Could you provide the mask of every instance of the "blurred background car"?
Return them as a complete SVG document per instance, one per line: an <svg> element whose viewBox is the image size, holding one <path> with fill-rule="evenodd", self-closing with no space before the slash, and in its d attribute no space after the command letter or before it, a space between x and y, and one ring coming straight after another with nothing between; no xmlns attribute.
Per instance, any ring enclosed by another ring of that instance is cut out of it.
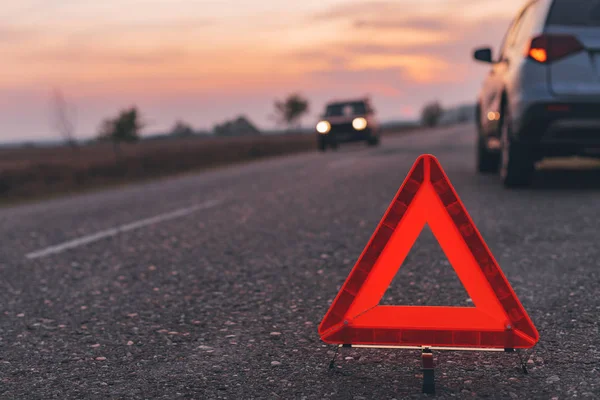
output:
<svg viewBox="0 0 600 400"><path fill-rule="evenodd" d="M377 146L380 142L380 126L375 117L375 112L371 104L370 99L361 99L341 101L333 101L326 104L326 109L316 127L318 144L319 150L325 151L327 147L336 148L339 143L348 142L364 141L371 146Z"/></svg>
<svg viewBox="0 0 600 400"><path fill-rule="evenodd" d="M476 115L478 131L477 164L480 173L499 173L502 181L508 187L529 185L535 170L535 163L545 157L582 155L599 157L600 153L600 0L533 0L523 7L508 29L498 55L494 57L490 48L479 48L473 53L476 60L492 64L491 69L483 84L477 100Z"/></svg>

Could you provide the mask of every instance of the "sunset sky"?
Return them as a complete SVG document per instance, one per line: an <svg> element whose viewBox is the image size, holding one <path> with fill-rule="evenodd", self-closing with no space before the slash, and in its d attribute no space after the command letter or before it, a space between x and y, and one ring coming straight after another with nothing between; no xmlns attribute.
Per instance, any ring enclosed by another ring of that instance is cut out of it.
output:
<svg viewBox="0 0 600 400"><path fill-rule="evenodd" d="M416 118L423 103L437 98L446 106L472 101L488 67L472 62L472 47L491 44L496 49L511 19L524 0L407 0L385 1L309 0L298 1L260 0L23 0L7 2L0 10L0 50L2 66L0 70L0 141L54 138L50 98L52 87L60 88L77 110L76 128L79 138L95 135L103 118L116 114L120 109L134 104L139 107L151 133L169 129L178 118L198 129L208 129L225 119L245 114L261 128L275 127L269 117L274 100L297 90L311 100L311 114L304 119L304 126L313 125L325 101L331 98L370 94L382 120Z"/></svg>

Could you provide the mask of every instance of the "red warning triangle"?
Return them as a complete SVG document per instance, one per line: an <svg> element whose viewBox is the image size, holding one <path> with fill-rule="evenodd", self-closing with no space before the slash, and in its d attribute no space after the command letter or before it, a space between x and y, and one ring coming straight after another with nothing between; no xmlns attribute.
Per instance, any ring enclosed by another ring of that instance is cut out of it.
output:
<svg viewBox="0 0 600 400"><path fill-rule="evenodd" d="M481 236L436 158L430 155L422 155L416 162L324 318L319 327L319 334L324 342L334 344L449 347L457 348L500 348L509 349L533 347L539 339L539 334ZM427 223L476 307L400 306L379 306L380 301L422 230Z"/></svg>

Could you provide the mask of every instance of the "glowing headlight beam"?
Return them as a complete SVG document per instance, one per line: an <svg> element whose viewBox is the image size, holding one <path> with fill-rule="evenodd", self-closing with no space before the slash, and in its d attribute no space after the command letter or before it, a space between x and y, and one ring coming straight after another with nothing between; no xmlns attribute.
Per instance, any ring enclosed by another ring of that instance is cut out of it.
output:
<svg viewBox="0 0 600 400"><path fill-rule="evenodd" d="M331 130L331 126L329 122L325 121L321 121L317 124L316 128L317 132L318 132L321 134L326 134Z"/></svg>
<svg viewBox="0 0 600 400"><path fill-rule="evenodd" d="M353 128L358 131L366 129L367 125L367 121L365 118L359 117L360 118L355 118L352 123Z"/></svg>

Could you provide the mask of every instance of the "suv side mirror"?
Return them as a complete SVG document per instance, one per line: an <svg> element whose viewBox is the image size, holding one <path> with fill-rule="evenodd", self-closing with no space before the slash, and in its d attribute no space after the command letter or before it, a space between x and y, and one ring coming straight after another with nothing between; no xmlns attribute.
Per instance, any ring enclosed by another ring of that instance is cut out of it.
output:
<svg viewBox="0 0 600 400"><path fill-rule="evenodd" d="M475 50L473 56L475 60L487 63L492 63L493 61L492 56L492 52L491 48L481 48Z"/></svg>

